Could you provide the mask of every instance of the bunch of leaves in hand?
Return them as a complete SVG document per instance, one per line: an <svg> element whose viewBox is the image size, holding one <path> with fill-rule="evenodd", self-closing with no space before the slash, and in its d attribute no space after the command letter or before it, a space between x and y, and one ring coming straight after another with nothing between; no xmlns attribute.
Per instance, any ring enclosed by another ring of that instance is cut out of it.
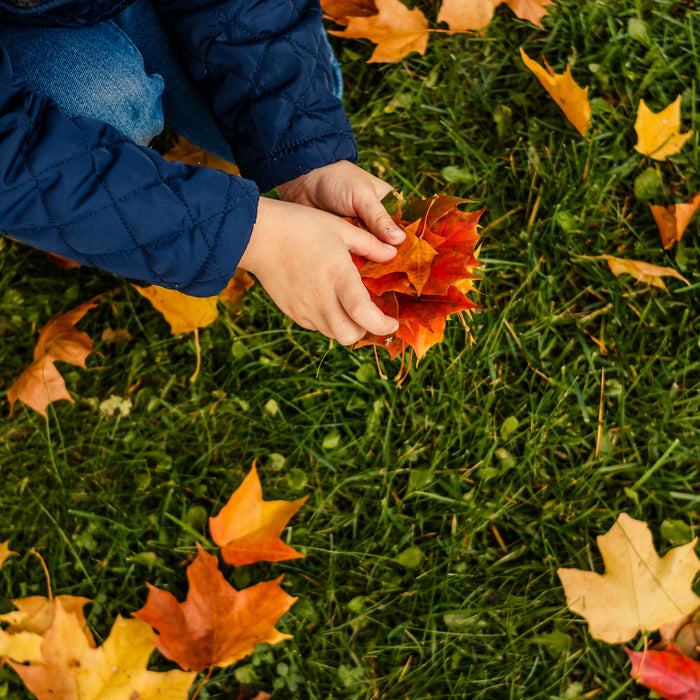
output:
<svg viewBox="0 0 700 700"><path fill-rule="evenodd" d="M431 346L443 340L446 317L452 314L477 308L477 304L466 295L474 289L475 276L473 270L478 264L478 242L477 223L484 209L469 213L462 212L458 207L469 200L441 195L401 204L392 218L406 232L406 238L398 247L396 256L388 262L377 263L358 256L352 256L373 301L381 310L399 321L399 328L393 336L366 335L356 346L372 345L384 347L393 359L410 347L420 361ZM363 226L361 221L353 220L354 225Z"/></svg>

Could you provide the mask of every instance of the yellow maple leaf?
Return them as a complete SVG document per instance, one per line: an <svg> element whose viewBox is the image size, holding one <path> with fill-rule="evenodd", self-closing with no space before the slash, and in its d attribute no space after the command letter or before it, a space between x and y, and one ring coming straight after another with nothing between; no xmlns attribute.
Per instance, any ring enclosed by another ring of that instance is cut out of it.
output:
<svg viewBox="0 0 700 700"><path fill-rule="evenodd" d="M638 141L634 148L643 155L647 155L656 160L665 161L667 157L678 153L684 144L692 136L693 130L680 134L680 117L681 95L678 95L675 101L658 113L652 112L641 98L634 127L638 137Z"/></svg>
<svg viewBox="0 0 700 700"><path fill-rule="evenodd" d="M661 278L664 276L671 276L681 280L690 286L689 281L674 269L667 267L663 267L650 264L643 261L624 259L605 254L600 256L607 261L612 272L617 276L624 274L629 274L639 281L662 289L667 291L666 285Z"/></svg>
<svg viewBox="0 0 700 700"><path fill-rule="evenodd" d="M690 202L680 203L666 207L659 205L649 205L659 230L662 241L663 247L667 249L671 248L674 243L680 241L685 230L690 220L700 205L700 192L694 196Z"/></svg>
<svg viewBox="0 0 700 700"><path fill-rule="evenodd" d="M196 674L174 670L162 673L147 670L148 659L155 648L152 638L154 634L151 626L141 620L118 617L103 645L94 648L77 615L66 611L58 600L52 625L43 636L41 664L24 665L15 663L10 664L21 678L28 690L42 700L57 698L64 700L102 700L108 698L138 698L142 700L185 700Z"/></svg>
<svg viewBox="0 0 700 700"><path fill-rule="evenodd" d="M349 17L347 27L342 31L333 31L329 33L346 38L365 38L375 43L376 47L368 62L391 62L399 60L413 51L423 54L426 50L429 32L427 19L419 9L410 10L399 0L374 0L378 13L369 17Z"/></svg>
<svg viewBox="0 0 700 700"><path fill-rule="evenodd" d="M700 561L693 551L698 538L687 544L672 549L661 559L654 548L651 533L647 524L622 513L607 534L597 537L597 543L605 565L605 573L601 574L575 569L558 569L558 574L564 588L569 609L586 618L592 637L612 644L631 641L639 631L653 631L693 611L700 606L700 598L693 593L691 586L694 578L700 567Z"/></svg>
<svg viewBox="0 0 700 700"><path fill-rule="evenodd" d="M17 556L17 553L9 549L9 540L0 543L0 568L7 558L11 556Z"/></svg>
<svg viewBox="0 0 700 700"><path fill-rule="evenodd" d="M212 323L218 318L217 297L193 297L174 290L168 289L154 285L144 288L133 285L142 296L146 297L157 310L161 312L171 328L171 334L193 331L207 326Z"/></svg>
<svg viewBox="0 0 700 700"><path fill-rule="evenodd" d="M585 136L590 121L591 111L590 104L587 97L588 88L582 88L574 81L568 66L563 74L556 74L546 61L544 68L530 58L521 47L520 52L525 65L531 70L581 135Z"/></svg>

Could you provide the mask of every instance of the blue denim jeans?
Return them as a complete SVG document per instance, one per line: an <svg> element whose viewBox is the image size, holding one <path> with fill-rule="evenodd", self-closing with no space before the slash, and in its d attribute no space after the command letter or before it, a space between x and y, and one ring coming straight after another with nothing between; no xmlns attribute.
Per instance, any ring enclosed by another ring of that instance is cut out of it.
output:
<svg viewBox="0 0 700 700"><path fill-rule="evenodd" d="M24 80L32 91L50 97L70 116L90 117L109 123L138 144L147 145L167 124L176 132L214 155L233 161L233 155L203 98L194 84L149 0L137 0L112 19L89 27L67 28L20 26L0 26L0 39L9 54L15 76ZM338 64L328 43L335 79L335 95L342 97L342 81Z"/></svg>

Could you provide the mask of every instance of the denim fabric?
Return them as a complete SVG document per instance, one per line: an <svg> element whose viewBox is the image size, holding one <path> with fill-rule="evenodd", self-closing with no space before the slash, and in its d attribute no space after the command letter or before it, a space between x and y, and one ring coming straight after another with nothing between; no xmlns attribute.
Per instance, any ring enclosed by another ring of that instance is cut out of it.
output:
<svg viewBox="0 0 700 700"><path fill-rule="evenodd" d="M15 75L23 79L31 90L54 100L69 117L85 116L105 121L140 145L146 145L163 129L164 121L176 132L211 153L230 161L234 160L231 148L222 135L209 109L178 55L150 0L137 0L112 19L89 27L53 28L15 25L0 26L0 39L9 53ZM323 38L331 59L335 95L342 98L342 77L339 64L324 32Z"/></svg>
<svg viewBox="0 0 700 700"><path fill-rule="evenodd" d="M108 21L91 27L79 28L52 28L0 25L0 40L9 54L15 76L23 80L32 91L53 99L68 117L88 117L107 122L137 143L145 146L163 127L163 114L161 100L164 84L160 76L146 73L141 55L130 39L114 24Z"/></svg>

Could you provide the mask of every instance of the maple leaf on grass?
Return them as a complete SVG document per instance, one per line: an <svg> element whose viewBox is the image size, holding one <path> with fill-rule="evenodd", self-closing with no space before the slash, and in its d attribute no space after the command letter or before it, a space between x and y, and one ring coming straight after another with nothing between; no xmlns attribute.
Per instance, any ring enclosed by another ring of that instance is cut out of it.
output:
<svg viewBox="0 0 700 700"><path fill-rule="evenodd" d="M216 666L225 667L251 654L258 643L276 644L292 637L277 631L275 624L297 599L287 594L279 584L282 577L272 581L263 582L239 591L228 584L219 569L217 558L207 553L197 543L198 555L187 570L189 589L186 600L181 604L171 593L159 589L149 584L149 594L145 607L132 614L153 626L160 633L155 640L157 648L168 658L187 670L201 671Z"/></svg>
<svg viewBox="0 0 700 700"><path fill-rule="evenodd" d="M693 130L680 134L680 117L681 95L678 95L676 100L658 113L652 112L646 105L643 99L640 99L637 116L634 127L638 138L635 150L656 160L665 161L669 156L677 154L685 143L692 136Z"/></svg>
<svg viewBox="0 0 700 700"><path fill-rule="evenodd" d="M282 541L280 536L288 521L299 509L309 497L305 497L292 501L278 500L265 502L262 498L262 490L255 463L250 472L216 517L210 518L209 523L213 540L221 548L222 556L227 563L235 565L251 564L261 561L281 561L305 556Z"/></svg>
<svg viewBox="0 0 700 700"><path fill-rule="evenodd" d="M531 22L540 28L544 28L541 21L544 16L548 15L547 7L556 4L551 0L504 0L506 5L510 8L517 17Z"/></svg>
<svg viewBox="0 0 700 700"><path fill-rule="evenodd" d="M691 586L694 578L700 567L700 561L694 551L697 539L685 545L673 548L662 558L658 557L647 524L622 513L607 534L598 537L597 541L606 569L605 574L562 568L557 572L564 588L569 609L585 618L588 622L590 634L595 638L612 644L630 641L641 631L653 631L693 611L700 606L700 598L693 593Z"/></svg>
<svg viewBox="0 0 700 700"><path fill-rule="evenodd" d="M679 242L690 220L700 205L700 192L692 198L690 202L680 203L666 207L659 205L649 204L650 208L658 227L664 249L670 249L675 242Z"/></svg>
<svg viewBox="0 0 700 700"><path fill-rule="evenodd" d="M77 614L65 610L60 600L57 600L52 624L43 636L42 651L42 663L27 665L10 663L27 687L40 700L104 700L108 698L138 698L142 700L185 700L196 674L176 670L160 673L147 670L149 658L155 648L151 639L153 632L150 626L141 620L129 620L118 617L103 645L95 648L90 636L85 634L84 622Z"/></svg>
<svg viewBox="0 0 700 700"><path fill-rule="evenodd" d="M397 256L385 263L376 263L357 256L352 256L373 301L383 312L399 320L399 327L393 336L376 336L369 333L353 347L373 345L387 349L392 360L410 347L419 361L424 357L428 349L443 339L446 317L452 314L477 308L477 304L465 295L473 289L474 269L479 263L477 246L479 238L476 227L483 210L464 213L457 207L469 201L460 198L437 195L430 198L400 203L398 212L391 217L406 233L406 238L397 248ZM355 225L364 226L359 220L351 220Z"/></svg>
<svg viewBox="0 0 700 700"><path fill-rule="evenodd" d="M201 350L198 331L217 320L219 313L216 302L220 299L233 312L239 311L245 291L255 283L252 278L245 270L237 270L219 295L210 297L194 297L178 291L154 285L144 288L132 284L140 294L149 300L154 307L160 312L171 327L171 334L194 332L196 353L196 368L189 381L194 381L198 375L201 364Z"/></svg>
<svg viewBox="0 0 700 700"><path fill-rule="evenodd" d="M7 541L0 543L0 568L4 564L5 560L11 556L18 556L18 553L13 551L9 549L9 539Z"/></svg>
<svg viewBox="0 0 700 700"><path fill-rule="evenodd" d="M378 13L374 0L321 0L321 7L325 16L340 25L346 25L351 17L367 17L375 15Z"/></svg>
<svg viewBox="0 0 700 700"><path fill-rule="evenodd" d="M588 88L582 88L574 82L569 65L563 74L556 74L545 60L545 69L530 58L521 47L520 51L522 59L529 70L533 72L543 86L562 110L567 118L575 127L581 135L585 136L591 118L591 108L587 96Z"/></svg>
<svg viewBox="0 0 700 700"><path fill-rule="evenodd" d="M452 32L461 32L478 31L486 28L493 18L496 7L501 4L502 0L443 0L437 18L438 22L445 22Z"/></svg>
<svg viewBox="0 0 700 700"><path fill-rule="evenodd" d="M365 38L375 43L376 47L368 62L391 62L399 60L413 51L417 51L422 55L426 50L429 32L427 19L419 9L410 10L399 0L375 0L377 14L366 17L349 17L345 31L330 31L330 33L344 38Z"/></svg>
<svg viewBox="0 0 700 700"><path fill-rule="evenodd" d="M659 696L668 700L698 700L700 696L700 663L686 656L673 647L663 651L652 650L634 651L624 648L632 663L631 676L635 681L656 692Z"/></svg>
<svg viewBox="0 0 700 700"><path fill-rule="evenodd" d="M666 286L661 278L665 276L671 276L683 281L686 285L690 285L690 282L673 268L657 266L642 261L625 259L607 255L600 256L607 261L612 272L617 276L624 274L630 274L637 280L664 290L668 291Z"/></svg>
<svg viewBox="0 0 700 700"><path fill-rule="evenodd" d="M59 360L84 368L86 360L93 348L93 340L85 333L74 327L90 309L95 308L98 296L94 298L65 313L55 315L42 327L34 352L33 362L26 367L7 392L11 414L17 398L21 400L24 404L46 416L46 408L51 402L63 399L73 402L62 377L54 363Z"/></svg>

